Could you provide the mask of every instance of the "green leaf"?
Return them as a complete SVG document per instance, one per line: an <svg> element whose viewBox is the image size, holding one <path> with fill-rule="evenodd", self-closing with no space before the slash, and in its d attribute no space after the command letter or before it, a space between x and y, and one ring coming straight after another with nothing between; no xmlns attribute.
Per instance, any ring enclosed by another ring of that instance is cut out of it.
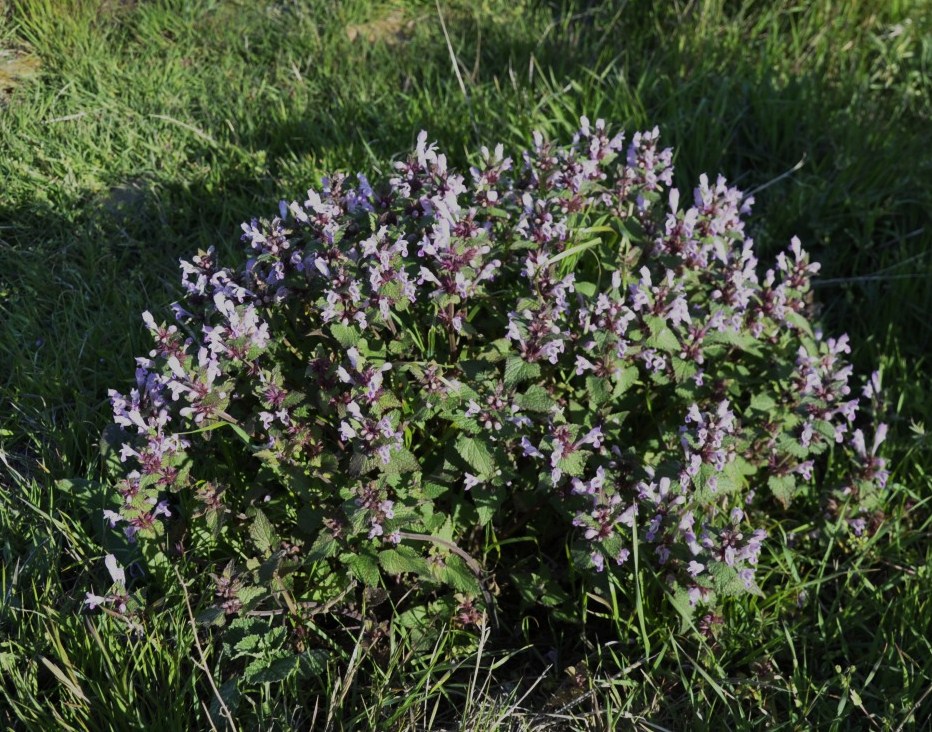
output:
<svg viewBox="0 0 932 732"><path fill-rule="evenodd" d="M339 548L339 544L329 531L321 531L307 553L307 558L311 561L316 561L334 556Z"/></svg>
<svg viewBox="0 0 932 732"><path fill-rule="evenodd" d="M639 370L637 366L632 365L625 368L618 375L612 378L615 384L613 392L613 397L618 398L632 386L636 383L639 375Z"/></svg>
<svg viewBox="0 0 932 732"><path fill-rule="evenodd" d="M439 482L435 479L425 479L422 485L422 493L425 498L432 500L436 500L446 494L449 490L449 486Z"/></svg>
<svg viewBox="0 0 932 732"><path fill-rule="evenodd" d="M342 324L337 323L330 326L331 333L341 346L345 349L357 346L360 340L361 336L356 328Z"/></svg>
<svg viewBox="0 0 932 732"><path fill-rule="evenodd" d="M595 283L584 281L575 281L574 286L576 291L588 297L595 297L598 289Z"/></svg>
<svg viewBox="0 0 932 732"><path fill-rule="evenodd" d="M588 376L586 379L586 390L591 404L597 407L608 401L611 396L611 390L609 382L605 378L594 376Z"/></svg>
<svg viewBox="0 0 932 732"><path fill-rule="evenodd" d="M402 404L395 394L394 394L386 390L377 402L380 412L384 412L390 409L394 409L402 407Z"/></svg>
<svg viewBox="0 0 932 732"><path fill-rule="evenodd" d="M769 394L756 394L751 399L749 405L750 409L766 413L770 413L776 406L776 402Z"/></svg>
<svg viewBox="0 0 932 732"><path fill-rule="evenodd" d="M718 595L723 597L730 596L738 596L746 593L747 589L743 581L738 576L737 570L722 562L709 562L708 570L713 582L713 589Z"/></svg>
<svg viewBox="0 0 932 732"><path fill-rule="evenodd" d="M799 313L788 309L785 315L785 318L788 323L809 337L813 337L813 333L811 325L805 317Z"/></svg>
<svg viewBox="0 0 932 732"><path fill-rule="evenodd" d="M489 363L497 363L501 361L512 352L511 341L506 338L501 338L493 341L483 348L477 355L478 358Z"/></svg>
<svg viewBox="0 0 932 732"><path fill-rule="evenodd" d="M300 664L300 658L292 653L284 650L276 650L267 656L257 659L248 665L243 673L244 681L249 684L271 682L282 682L298 671Z"/></svg>
<svg viewBox="0 0 932 732"><path fill-rule="evenodd" d="M794 475L787 475L781 476L771 475L768 479L768 486L776 499L785 507L789 505L796 494L796 481Z"/></svg>
<svg viewBox="0 0 932 732"><path fill-rule="evenodd" d="M473 488L470 492L478 514L478 522L480 526L486 526L494 517L498 511L503 501L505 496L503 491L493 486L480 485Z"/></svg>
<svg viewBox="0 0 932 732"><path fill-rule="evenodd" d="M311 649L299 655L300 665L300 673L302 677L311 677L321 675L326 669L329 656L328 652L322 649Z"/></svg>
<svg viewBox="0 0 932 732"><path fill-rule="evenodd" d="M809 453L809 448L801 444L798 439L782 432L777 439L777 445L780 450L799 459L803 459L807 457Z"/></svg>
<svg viewBox="0 0 932 732"><path fill-rule="evenodd" d="M267 589L263 587L247 586L239 589L236 593L237 598L248 611L256 602L267 595Z"/></svg>
<svg viewBox="0 0 932 732"><path fill-rule="evenodd" d="M692 378L697 373L698 369L696 364L690 361L684 360L677 357L671 357L675 380L680 383L685 382Z"/></svg>
<svg viewBox="0 0 932 732"><path fill-rule="evenodd" d="M341 561L342 561L354 577L365 585L373 587L378 586L380 581L380 575L376 558L367 553L359 552L357 553L345 553L340 556Z"/></svg>
<svg viewBox="0 0 932 732"><path fill-rule="evenodd" d="M478 579L459 556L451 555L446 557L445 564L440 573L440 578L442 582L449 585L462 592L477 593L480 589Z"/></svg>
<svg viewBox="0 0 932 732"><path fill-rule="evenodd" d="M824 420L815 420L813 425L815 431L823 437L829 442L834 442L835 438L835 429L831 422Z"/></svg>
<svg viewBox="0 0 932 732"><path fill-rule="evenodd" d="M540 375L540 366L536 363L528 363L518 356L511 356L506 359L504 378L505 387L512 387L524 381L535 379Z"/></svg>
<svg viewBox="0 0 932 732"><path fill-rule="evenodd" d="M382 472L388 475L396 475L418 471L420 468L420 464L414 454L406 448L390 451L390 458L387 464L382 463L380 458L379 462Z"/></svg>
<svg viewBox="0 0 932 732"><path fill-rule="evenodd" d="M553 407L555 403L546 390L539 385L536 384L529 387L525 393L516 395L515 402L522 410L531 412L548 413Z"/></svg>
<svg viewBox="0 0 932 732"><path fill-rule="evenodd" d="M239 436L242 441L248 445L251 445L251 439L247 432L236 423L225 419L220 419L201 428L189 431L181 434L197 434L209 432L228 426Z"/></svg>
<svg viewBox="0 0 932 732"><path fill-rule="evenodd" d="M725 465L725 470L721 472L717 471L714 466L707 464L702 464L698 473L693 478L693 482L696 489L696 499L703 504L707 504L722 496L733 492L743 480L739 472L729 464ZM713 491L712 485L716 486Z"/></svg>
<svg viewBox="0 0 932 732"><path fill-rule="evenodd" d="M723 331L716 330L707 334L705 341L706 346L711 346L717 344L734 347L752 354L759 355L760 353L758 340L752 335L746 332L741 332L737 333L728 328Z"/></svg>
<svg viewBox="0 0 932 732"><path fill-rule="evenodd" d="M645 341L647 347L670 353L679 353L681 349L680 344L676 336L663 319L658 316L649 315L644 318L650 332L650 336Z"/></svg>
<svg viewBox="0 0 932 732"><path fill-rule="evenodd" d="M495 466L493 457L484 441L478 438L461 435L457 439L455 447L458 453L469 466L480 477L488 478L493 475Z"/></svg>
<svg viewBox="0 0 932 732"><path fill-rule="evenodd" d="M582 476L588 458L591 453L583 450L577 450L558 461L557 467L568 475L578 477Z"/></svg>
<svg viewBox="0 0 932 732"><path fill-rule="evenodd" d="M694 619L696 607L690 602L687 589L683 587L677 587L673 593L667 594L671 604L681 617L680 634L684 633L691 628L695 628Z"/></svg>
<svg viewBox="0 0 932 732"><path fill-rule="evenodd" d="M548 607L557 607L570 600L569 596L562 588L559 583L549 576L545 568L544 574L530 573L515 573L511 575L512 581L519 592L524 602L531 605L538 604Z"/></svg>
<svg viewBox="0 0 932 732"><path fill-rule="evenodd" d="M356 476L363 475L377 469L380 465L384 465L379 457L369 456L357 451L350 456L348 463L348 470L351 476Z"/></svg>
<svg viewBox="0 0 932 732"><path fill-rule="evenodd" d="M273 549L278 543L278 539L274 530L268 519L262 510L257 508L255 512L254 520L249 529L250 536L260 553L266 556L272 553Z"/></svg>
<svg viewBox="0 0 932 732"><path fill-rule="evenodd" d="M225 613L221 608L215 607L209 607L199 613L196 619L197 623L202 625L222 627L226 621L226 617Z"/></svg>
<svg viewBox="0 0 932 732"><path fill-rule="evenodd" d="M219 689L220 700L214 696L211 702L210 711L210 717L213 721L222 719L222 715L220 699L229 711L235 715L240 701L239 680L239 676L234 674L234 677L228 680L221 685Z"/></svg>
<svg viewBox="0 0 932 732"><path fill-rule="evenodd" d="M125 467L120 459L120 452L123 443L127 442L128 433L123 430L118 424L110 424L102 432L99 445L100 454L103 462L107 469L108 474L113 475L122 475Z"/></svg>
<svg viewBox="0 0 932 732"><path fill-rule="evenodd" d="M388 574L395 575L410 573L422 576L429 575L429 566L426 560L410 547L402 546L395 549L388 549L379 553L378 562Z"/></svg>
<svg viewBox="0 0 932 732"><path fill-rule="evenodd" d="M262 637L258 634L248 634L236 641L233 647L230 657L234 659L246 654L251 654L258 650L265 645Z"/></svg>

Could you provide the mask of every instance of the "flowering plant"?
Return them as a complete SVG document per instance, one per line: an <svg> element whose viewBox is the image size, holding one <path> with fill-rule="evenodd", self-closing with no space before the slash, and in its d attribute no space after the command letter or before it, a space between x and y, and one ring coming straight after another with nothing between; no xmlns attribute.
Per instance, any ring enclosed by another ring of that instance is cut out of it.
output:
<svg viewBox="0 0 932 732"><path fill-rule="evenodd" d="M868 451L851 391L847 338L824 338L813 330L809 277L818 270L796 240L762 273L742 220L753 201L719 179L701 178L690 203L672 185L672 151L660 148L657 129L624 137L584 118L570 145L558 146L535 134L531 148L515 158L484 147L467 176L456 172L421 132L415 151L383 182L332 176L302 202L281 203L278 216L242 225L249 258L238 268L221 267L213 248L182 263L184 299L175 305L173 324L144 313L155 348L138 362L135 389L111 395L123 465L106 518L151 556L181 555L213 580L203 621L230 626L229 657L248 656L253 625L279 612L278 647L246 672L246 681L289 673L309 658L312 632L326 615L375 613L376 599L409 593L462 626L490 619L498 594L516 590L526 602L555 607L565 600L566 560L577 578L650 567L686 606L712 605L725 596L760 591L754 577L768 516L814 485L826 450L834 450L832 511L845 511L852 532L870 531L874 495L888 475L876 452L885 432L881 424ZM126 610L121 592L89 601ZM880 390L877 376L864 392L872 400Z"/></svg>

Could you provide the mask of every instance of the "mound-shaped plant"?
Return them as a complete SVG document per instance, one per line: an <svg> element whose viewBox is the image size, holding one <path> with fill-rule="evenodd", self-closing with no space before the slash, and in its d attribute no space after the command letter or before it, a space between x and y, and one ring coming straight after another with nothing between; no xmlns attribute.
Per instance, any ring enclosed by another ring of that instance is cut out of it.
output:
<svg viewBox="0 0 932 732"><path fill-rule="evenodd" d="M182 263L185 297L174 306L174 323L144 313L155 348L137 363L136 386L127 395L111 392L115 420L122 430L122 467L106 518L141 548L151 573L183 556L186 573L213 577L202 621L226 625L228 655L251 657L258 622L275 628L262 642L275 648L246 669L246 681L281 677L327 646L320 629L341 613L377 616L383 607L424 608L464 627L493 621L502 594L567 614L569 584L646 569L666 583L680 606L713 606L724 596L759 591L754 571L769 522L800 492L845 515L853 532L870 531L876 493L886 480L879 428L870 451L855 424L859 400L851 395L846 337L824 339L813 331L809 278L817 270L796 240L762 273L741 219L753 201L725 183L701 178L690 204L672 187L671 149L659 149L657 130L624 137L584 118L570 145L558 147L535 134L532 147L515 159L485 147L467 176L455 172L422 132L413 153L386 181L332 177L303 202L281 203L278 217L242 225L249 258L240 267L221 267L212 248ZM106 595L89 595L89 603L133 613L122 572L111 558L115 584ZM830 474L820 455L834 452ZM876 396L876 379L864 392Z"/></svg>

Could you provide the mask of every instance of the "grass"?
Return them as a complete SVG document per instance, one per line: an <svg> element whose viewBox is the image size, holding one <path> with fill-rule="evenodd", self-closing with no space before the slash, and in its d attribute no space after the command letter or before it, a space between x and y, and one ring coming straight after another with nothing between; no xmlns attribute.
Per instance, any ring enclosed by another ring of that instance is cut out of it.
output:
<svg viewBox="0 0 932 732"><path fill-rule="evenodd" d="M320 687L267 685L243 704L245 728L419 729L820 728L917 729L932 724L932 554L929 358L932 348L932 159L927 142L932 113L932 9L921 0L727 2L390 2L17 0L0 19L0 574L0 725L12 729L202 729L223 722L202 665L222 681L210 644L198 659L180 584L141 628L77 612L90 574L97 572L102 549L99 437L109 418L105 389L128 384L134 356L148 349L138 313L163 308L177 296L177 258L215 243L228 259L236 254L238 222L300 195L330 169L384 171L424 127L458 165L484 141L519 147L533 129L566 136L581 114L604 117L631 131L656 124L677 152L677 183L688 190L701 172L722 172L758 198L750 229L764 252L773 252L797 233L824 267L817 295L827 332L849 331L859 372L882 368L891 426L887 455L895 466L886 522L870 540L813 543L805 515L776 533L763 566L767 596L727 606L725 628L709 642L674 623L658 589L645 584L640 619L625 598L613 609L590 604L591 628L547 652L535 641L547 619L525 617L507 643L491 638L463 657L464 640L450 633L425 650L398 630L388 659L335 659Z"/></svg>

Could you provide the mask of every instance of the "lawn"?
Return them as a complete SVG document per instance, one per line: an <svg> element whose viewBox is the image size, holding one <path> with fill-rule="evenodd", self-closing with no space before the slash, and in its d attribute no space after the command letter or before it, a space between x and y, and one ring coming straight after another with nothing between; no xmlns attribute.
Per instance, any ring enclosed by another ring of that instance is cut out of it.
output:
<svg viewBox="0 0 932 732"><path fill-rule="evenodd" d="M635 609L585 606L574 625L535 616L506 618L512 634L464 640L460 631L441 634L432 646L400 645L383 658L349 646L318 678L259 684L239 700L237 729L517 730L708 729L927 729L932 723L932 361L932 7L922 0L571 2L532 0L465 2L278 0L13 0L0 17L0 726L11 730L206 729L225 726L216 688L230 679L208 629L196 626L181 581L146 609L144 626L82 609L85 592L102 573L105 537L101 436L112 417L106 390L130 388L134 357L150 349L140 312L164 312L179 296L178 260L214 244L222 260L237 260L241 221L275 212L279 199L298 200L330 170L385 175L425 128L457 167L467 166L483 143L521 150L533 130L568 139L584 114L632 132L659 126L664 143L675 147L676 185L690 191L701 173L722 174L757 199L747 225L760 251L772 257L796 234L822 267L814 292L826 333L849 333L856 372L881 370L885 396L881 417L891 426L884 452L892 471L877 531L866 537L814 532L816 518L800 510L772 528L759 571L765 595L726 602L719 630L707 637L679 624L660 590Z"/></svg>

